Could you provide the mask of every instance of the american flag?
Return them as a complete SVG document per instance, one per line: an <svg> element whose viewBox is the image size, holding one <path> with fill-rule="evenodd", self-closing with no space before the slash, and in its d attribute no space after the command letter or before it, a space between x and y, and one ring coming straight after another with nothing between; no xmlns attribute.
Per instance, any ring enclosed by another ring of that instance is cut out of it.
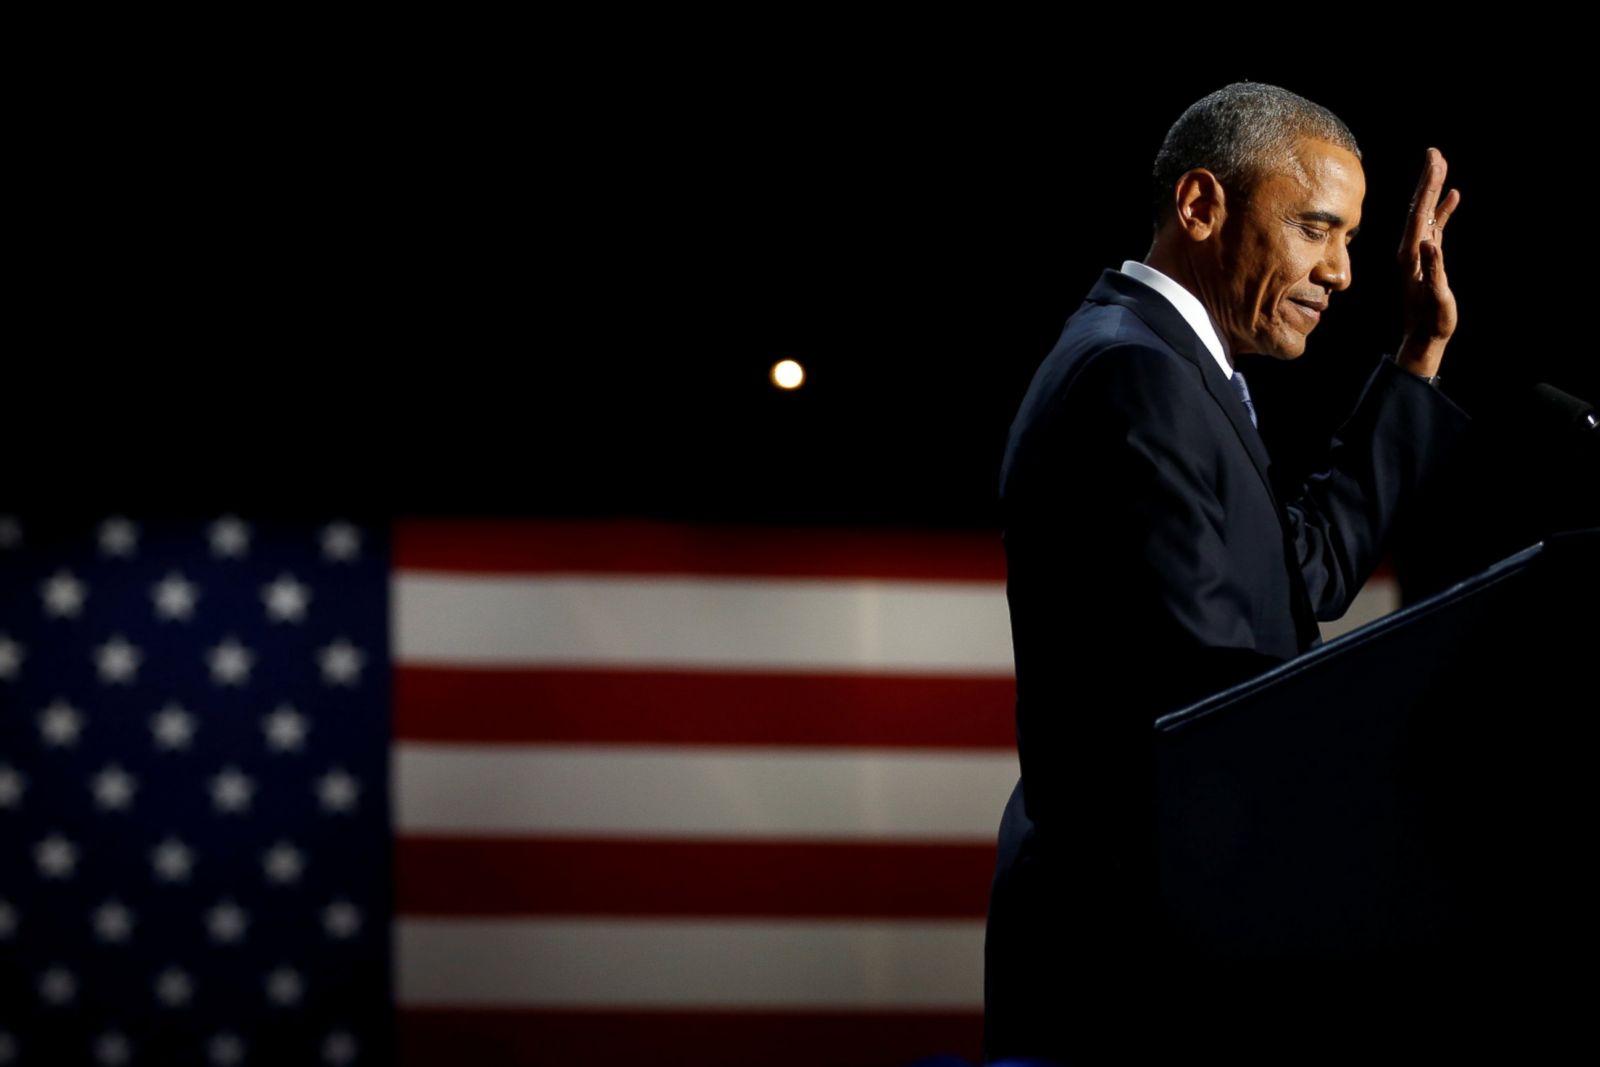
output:
<svg viewBox="0 0 1600 1067"><path fill-rule="evenodd" d="M0 1064L204 1064L385 1062L391 1053L388 809L388 530L370 525L249 522L231 514L202 521L139 521L120 515L83 523L0 518Z"/></svg>
<svg viewBox="0 0 1600 1067"><path fill-rule="evenodd" d="M660 523L496 520L280 521L228 515L184 522L117 515L74 525L0 516L0 1063L717 1063L902 1064L941 1053L979 1060L983 923L999 814L1016 776L1009 632L1000 541L992 533L731 528ZM1382 578L1366 591L1346 627L1392 608L1392 587Z"/></svg>

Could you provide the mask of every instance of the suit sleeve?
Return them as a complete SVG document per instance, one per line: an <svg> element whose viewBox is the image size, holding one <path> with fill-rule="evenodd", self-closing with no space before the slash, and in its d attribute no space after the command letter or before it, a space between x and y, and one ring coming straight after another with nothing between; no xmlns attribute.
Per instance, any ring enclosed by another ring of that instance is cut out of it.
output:
<svg viewBox="0 0 1600 1067"><path fill-rule="evenodd" d="M1368 380L1355 410L1335 434L1319 470L1284 501L1300 569L1316 618L1326 621L1340 618L1377 565L1410 499L1443 469L1466 436L1471 418L1444 394L1398 366L1392 358L1384 356Z"/></svg>

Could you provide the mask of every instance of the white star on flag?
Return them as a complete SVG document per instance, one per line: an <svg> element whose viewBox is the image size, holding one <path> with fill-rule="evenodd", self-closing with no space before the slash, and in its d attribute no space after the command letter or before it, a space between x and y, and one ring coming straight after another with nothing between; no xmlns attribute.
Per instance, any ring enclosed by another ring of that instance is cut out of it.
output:
<svg viewBox="0 0 1600 1067"><path fill-rule="evenodd" d="M63 699L57 698L39 716L39 726L42 738L48 747L71 747L76 744L84 726L84 716Z"/></svg>
<svg viewBox="0 0 1600 1067"><path fill-rule="evenodd" d="M96 806L102 810L125 810L130 806L137 786L137 780L117 764L109 764L91 779L91 789L95 798Z"/></svg>
<svg viewBox="0 0 1600 1067"><path fill-rule="evenodd" d="M323 558L331 562L347 562L355 560L359 556L360 544L360 531L349 522L337 521L325 526L321 533L321 549Z"/></svg>
<svg viewBox="0 0 1600 1067"><path fill-rule="evenodd" d="M233 515L226 515L211 523L208 529L208 537L212 554L221 558L242 558L247 554L251 529L244 521Z"/></svg>
<svg viewBox="0 0 1600 1067"><path fill-rule="evenodd" d="M96 670L101 681L108 684L128 684L132 682L143 657L140 649L133 645L120 635L115 636L95 649Z"/></svg>
<svg viewBox="0 0 1600 1067"><path fill-rule="evenodd" d="M119 1067L129 1062L132 1054L131 1044L126 1036L117 1031L108 1031L96 1040L94 1053L96 1062L104 1067Z"/></svg>
<svg viewBox="0 0 1600 1067"><path fill-rule="evenodd" d="M94 909L91 920L97 938L102 941L112 943L121 943L127 941L131 934L133 923L133 915L130 909L115 899L106 901Z"/></svg>
<svg viewBox="0 0 1600 1067"><path fill-rule="evenodd" d="M286 704L280 706L262 720L263 729L266 735L269 748L276 752L297 751L302 748L309 724L307 718L296 711L292 706Z"/></svg>
<svg viewBox="0 0 1600 1067"><path fill-rule="evenodd" d="M227 767L211 779L210 790L213 806L221 813L239 813L249 809L255 790L255 785L252 779L234 767Z"/></svg>
<svg viewBox="0 0 1600 1067"><path fill-rule="evenodd" d="M245 1054L244 1042L236 1035L229 1032L221 1032L210 1038L207 1044L207 1055L213 1067L235 1067L243 1061Z"/></svg>
<svg viewBox="0 0 1600 1067"><path fill-rule="evenodd" d="M324 927L329 937L341 940L352 937L359 931L362 920L361 912L349 900L337 900L332 902L323 910L322 917Z"/></svg>
<svg viewBox="0 0 1600 1067"><path fill-rule="evenodd" d="M209 938L214 942L222 944L233 944L242 941L248 926L249 914L230 899L223 899L206 912L205 923Z"/></svg>
<svg viewBox="0 0 1600 1067"><path fill-rule="evenodd" d="M327 812L342 813L354 809L359 793L359 782L351 775L339 768L334 768L318 779L315 787L321 807Z"/></svg>
<svg viewBox="0 0 1600 1067"><path fill-rule="evenodd" d="M273 1003L283 1007L297 1003L302 997L304 990L304 983L299 973L291 967L282 966L270 972L265 981L267 997Z"/></svg>
<svg viewBox="0 0 1600 1067"><path fill-rule="evenodd" d="M153 716L150 723L156 746L161 749L170 751L189 747L195 730L194 717L177 704L169 704Z"/></svg>
<svg viewBox="0 0 1600 1067"><path fill-rule="evenodd" d="M66 879L71 877L75 871L79 856L77 848L71 841L59 834L53 834L36 844L34 851L35 860L43 877L54 879Z"/></svg>
<svg viewBox="0 0 1600 1067"><path fill-rule="evenodd" d="M358 1048L354 1037L346 1031L335 1031L326 1036L321 1051L323 1060L334 1067L345 1067L356 1059Z"/></svg>
<svg viewBox="0 0 1600 1067"><path fill-rule="evenodd" d="M275 622L285 621L300 622L305 618L307 605L311 597L311 592L308 586L295 580L293 576L285 572L273 582L261 588L262 598L266 606L268 618Z"/></svg>
<svg viewBox="0 0 1600 1067"><path fill-rule="evenodd" d="M25 647L4 633L0 633L0 679L9 680L16 678L18 674L25 655Z"/></svg>
<svg viewBox="0 0 1600 1067"><path fill-rule="evenodd" d="M329 684L355 686L365 660L364 654L346 639L341 637L318 651L318 657L324 681Z"/></svg>
<svg viewBox="0 0 1600 1067"><path fill-rule="evenodd" d="M0 764L0 810L16 808L20 806L22 796L27 784L25 776L7 764Z"/></svg>
<svg viewBox="0 0 1600 1067"><path fill-rule="evenodd" d="M40 585L46 616L53 618L74 618L80 615L88 593L87 586L64 567Z"/></svg>
<svg viewBox="0 0 1600 1067"><path fill-rule="evenodd" d="M110 557L128 558L134 554L137 545L138 527L130 520L119 515L105 519L101 524L98 533L98 543L101 554Z"/></svg>
<svg viewBox="0 0 1600 1067"><path fill-rule="evenodd" d="M155 984L155 996L166 1007L180 1007L188 1004L192 997L193 991L192 979L185 971L177 967L168 967L157 976Z"/></svg>
<svg viewBox="0 0 1600 1067"><path fill-rule="evenodd" d="M188 880L194 863L193 851L181 841L173 837L167 837L152 852L152 863L157 879L166 882L179 882Z"/></svg>
<svg viewBox="0 0 1600 1067"><path fill-rule="evenodd" d="M57 965L49 968L40 975L38 986L40 996L46 1003L59 1006L72 1000L77 994L77 981L73 973L64 967Z"/></svg>
<svg viewBox="0 0 1600 1067"><path fill-rule="evenodd" d="M199 593L199 587L176 571L169 571L162 580L150 588L157 618L164 620L179 620L186 621L192 618Z"/></svg>
<svg viewBox="0 0 1600 1067"><path fill-rule="evenodd" d="M230 636L207 652L207 658L214 683L221 685L243 685L247 682L254 659L253 653L235 638Z"/></svg>
<svg viewBox="0 0 1600 1067"><path fill-rule="evenodd" d="M304 854L291 843L281 840L263 855L263 865L269 880L277 884L288 884L299 880L304 866Z"/></svg>

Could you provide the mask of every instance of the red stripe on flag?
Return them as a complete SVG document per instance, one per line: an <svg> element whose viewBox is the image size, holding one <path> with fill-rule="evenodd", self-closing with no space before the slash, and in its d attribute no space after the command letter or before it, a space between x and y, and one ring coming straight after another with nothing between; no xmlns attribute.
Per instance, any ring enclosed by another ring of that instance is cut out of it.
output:
<svg viewBox="0 0 1600 1067"><path fill-rule="evenodd" d="M915 1059L950 1054L981 1063L982 1016L975 1012L688 1012L423 1009L403 1008L399 1014L399 1062L408 1067L453 1063L537 1065L692 1064L696 1067L816 1067L824 1064L899 1067Z"/></svg>
<svg viewBox="0 0 1600 1067"><path fill-rule="evenodd" d="M562 915L979 918L985 916L996 847L963 843L698 841L453 837L405 835L396 840L394 872L396 911L403 916L469 916Z"/></svg>
<svg viewBox="0 0 1600 1067"><path fill-rule="evenodd" d="M1008 750L1015 746L1014 685L1012 678L919 677L872 674L792 674L562 669L481 669L398 666L394 673L394 732L398 740L495 743L683 743L687 744L952 747Z"/></svg>
<svg viewBox="0 0 1600 1067"><path fill-rule="evenodd" d="M638 521L614 522L591 521L406 519L394 525L393 560L398 569L501 574L565 572L731 575L793 577L1004 581L1005 565L1002 543L996 532L712 527Z"/></svg>

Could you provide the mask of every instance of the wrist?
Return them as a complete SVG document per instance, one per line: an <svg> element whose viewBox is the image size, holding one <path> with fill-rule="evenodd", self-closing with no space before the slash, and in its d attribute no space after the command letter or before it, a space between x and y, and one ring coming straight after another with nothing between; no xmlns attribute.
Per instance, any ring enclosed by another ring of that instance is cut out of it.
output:
<svg viewBox="0 0 1600 1067"><path fill-rule="evenodd" d="M1447 341L1440 339L1426 339L1406 338L1396 356L1396 363L1403 369L1419 377L1425 378L1437 378Z"/></svg>

